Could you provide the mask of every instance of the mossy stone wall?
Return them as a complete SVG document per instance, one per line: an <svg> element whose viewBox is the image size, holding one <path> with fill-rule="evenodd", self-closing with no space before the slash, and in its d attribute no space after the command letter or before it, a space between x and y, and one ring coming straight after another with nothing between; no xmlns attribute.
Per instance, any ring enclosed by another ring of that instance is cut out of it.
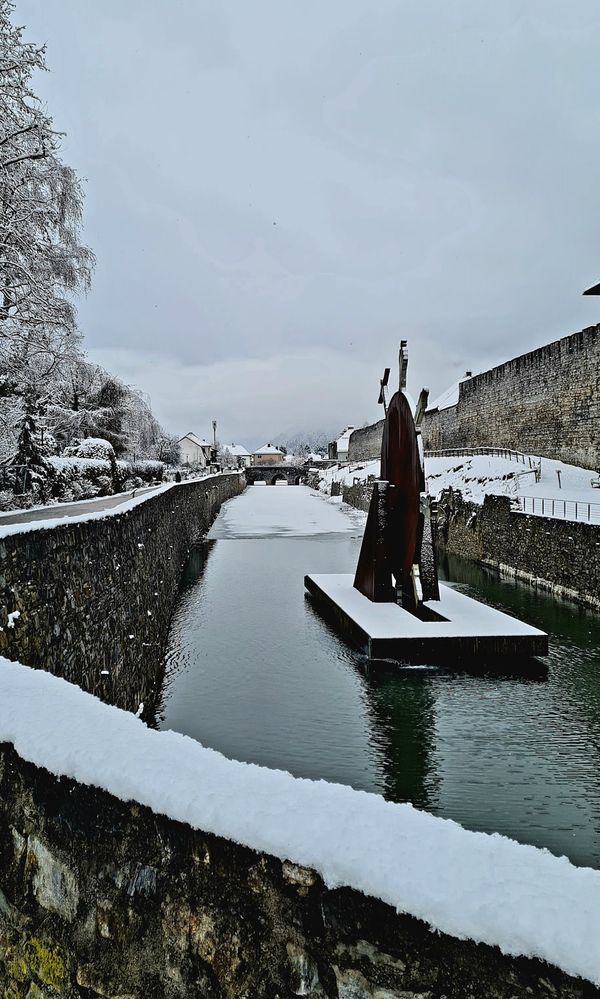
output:
<svg viewBox="0 0 600 999"><path fill-rule="evenodd" d="M350 889L329 890L315 872L189 828L132 803L125 804L103 792L55 777L20 760L12 748L0 746L0 994L7 999L220 999L424 999L593 999L600 997L599 989L534 959L505 957L498 949L432 932L424 923Z"/></svg>

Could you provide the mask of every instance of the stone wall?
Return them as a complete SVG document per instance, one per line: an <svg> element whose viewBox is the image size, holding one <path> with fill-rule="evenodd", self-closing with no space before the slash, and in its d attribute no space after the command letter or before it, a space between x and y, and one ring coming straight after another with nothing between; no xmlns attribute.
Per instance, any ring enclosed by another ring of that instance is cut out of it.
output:
<svg viewBox="0 0 600 999"><path fill-rule="evenodd" d="M541 999L599 999L600 990L535 959L505 957L498 949L431 932L425 924L350 889L328 890L315 872L189 828L133 803L123 803L104 792L53 777L21 760L9 746L1 746L0 759L0 994L7 999L282 999L443 999L537 997Z"/></svg>
<svg viewBox="0 0 600 999"><path fill-rule="evenodd" d="M121 707L135 711L142 701L149 709L160 688L164 648L186 558L191 544L207 531L223 502L244 489L244 478L234 473L179 484L145 501L129 511L100 519L15 534L0 540L0 654L30 666L42 667ZM19 617L8 619L16 611Z"/></svg>
<svg viewBox="0 0 600 999"><path fill-rule="evenodd" d="M520 356L461 383L457 405L441 411L429 410L425 415L422 426L425 450L465 447L500 446L557 459L590 468L600 468L600 326L594 326Z"/></svg>
<svg viewBox="0 0 600 999"><path fill-rule="evenodd" d="M486 496L482 506L464 501L460 493L450 490L441 494L439 503L440 527L438 536L441 547L449 553L467 557L590 607L600 609L600 526L512 512L509 497Z"/></svg>
<svg viewBox="0 0 600 999"><path fill-rule="evenodd" d="M361 481L351 485L344 485L342 489L342 496L343 502L351 506L364 512L368 512L374 485L370 482Z"/></svg>
<svg viewBox="0 0 600 999"><path fill-rule="evenodd" d="M357 461L378 459L380 457L384 422L384 419L373 424L354 430L349 439L348 461L352 462Z"/></svg>

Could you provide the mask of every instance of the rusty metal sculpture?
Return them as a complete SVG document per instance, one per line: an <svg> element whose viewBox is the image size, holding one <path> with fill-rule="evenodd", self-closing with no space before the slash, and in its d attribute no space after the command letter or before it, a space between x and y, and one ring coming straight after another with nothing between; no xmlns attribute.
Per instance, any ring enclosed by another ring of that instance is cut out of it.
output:
<svg viewBox="0 0 600 999"><path fill-rule="evenodd" d="M406 341L402 341L399 358L400 374L398 390L387 405L385 394L389 373L387 368L382 379L379 401L384 405L385 419L382 442L380 479L374 483L366 527L353 586L371 600L377 602L396 602L421 617L425 601L440 600L434 544L436 513L435 504L427 493L419 426L427 403L427 390L422 391L414 418L405 391L408 360Z"/></svg>

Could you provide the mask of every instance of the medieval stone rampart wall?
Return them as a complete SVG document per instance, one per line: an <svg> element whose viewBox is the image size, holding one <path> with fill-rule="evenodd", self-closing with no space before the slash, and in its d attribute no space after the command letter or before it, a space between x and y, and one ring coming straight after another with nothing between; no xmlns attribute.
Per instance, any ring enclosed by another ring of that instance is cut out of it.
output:
<svg viewBox="0 0 600 999"><path fill-rule="evenodd" d="M384 419L374 424L354 430L349 439L348 461L352 462L380 458Z"/></svg>
<svg viewBox="0 0 600 999"><path fill-rule="evenodd" d="M534 350L462 382L457 405L440 411L432 409L425 414L422 427L425 450L466 447L500 446L556 459L590 468L600 467L600 326L593 326Z"/></svg>

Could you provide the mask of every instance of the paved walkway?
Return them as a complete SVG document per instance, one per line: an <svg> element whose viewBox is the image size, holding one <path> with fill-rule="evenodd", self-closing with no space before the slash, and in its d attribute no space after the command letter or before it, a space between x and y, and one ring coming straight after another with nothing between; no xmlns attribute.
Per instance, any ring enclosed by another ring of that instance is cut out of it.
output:
<svg viewBox="0 0 600 999"><path fill-rule="evenodd" d="M75 517L85 514L111 509L133 498L161 488L162 485L140 488L115 495L71 503L65 503L33 508L28 510L0 513L0 527L11 524L22 524L68 517Z"/></svg>

